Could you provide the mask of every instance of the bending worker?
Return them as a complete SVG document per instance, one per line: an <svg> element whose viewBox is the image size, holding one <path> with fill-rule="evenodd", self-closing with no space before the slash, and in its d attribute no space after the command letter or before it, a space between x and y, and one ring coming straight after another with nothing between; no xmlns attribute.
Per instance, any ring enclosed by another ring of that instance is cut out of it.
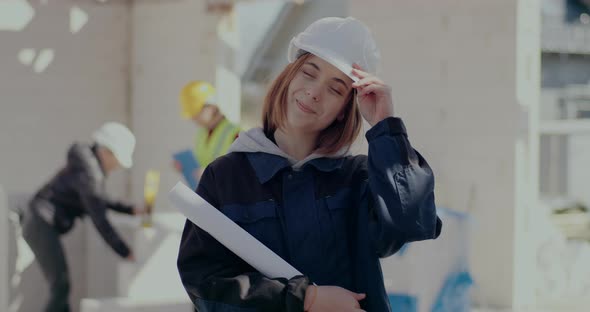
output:
<svg viewBox="0 0 590 312"><path fill-rule="evenodd" d="M133 253L115 230L107 218L107 209L131 215L142 213L144 209L109 200L105 193L105 179L112 172L121 167L130 168L132 164L132 155L135 145L135 137L126 126L109 121L93 134L94 144L75 143L69 148L66 165L59 170L55 176L36 193L22 215L23 237L31 248L50 287L50 298L43 312L59 312L70 311L69 301L70 285L69 272L63 247L59 237L73 229L75 219L88 215L104 240L120 256L128 260L134 260Z"/></svg>

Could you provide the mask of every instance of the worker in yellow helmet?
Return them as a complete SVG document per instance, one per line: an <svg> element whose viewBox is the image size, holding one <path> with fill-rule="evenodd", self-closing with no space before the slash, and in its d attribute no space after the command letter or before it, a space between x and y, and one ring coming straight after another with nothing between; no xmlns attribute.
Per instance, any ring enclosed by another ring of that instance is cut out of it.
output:
<svg viewBox="0 0 590 312"><path fill-rule="evenodd" d="M210 83L203 81L193 81L184 86L180 94L181 114L183 118L193 120L199 128L196 135L194 154L200 166L199 172L197 174L197 180L206 166L218 157L225 154L228 151L229 147L238 136L240 129L237 125L232 124L224 115L216 105L216 90ZM176 161L175 166L177 170L182 171L180 163Z"/></svg>

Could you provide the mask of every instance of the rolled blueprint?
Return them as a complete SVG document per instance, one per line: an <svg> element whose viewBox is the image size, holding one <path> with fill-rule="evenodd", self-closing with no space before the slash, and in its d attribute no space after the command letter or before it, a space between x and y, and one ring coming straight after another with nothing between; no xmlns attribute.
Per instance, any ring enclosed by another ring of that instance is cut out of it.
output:
<svg viewBox="0 0 590 312"><path fill-rule="evenodd" d="M198 195L192 190L179 181L169 193L169 201L192 222L200 228L204 230L230 250L264 275L270 278L285 278L289 279L295 276L302 274L296 269L251 235Z"/></svg>

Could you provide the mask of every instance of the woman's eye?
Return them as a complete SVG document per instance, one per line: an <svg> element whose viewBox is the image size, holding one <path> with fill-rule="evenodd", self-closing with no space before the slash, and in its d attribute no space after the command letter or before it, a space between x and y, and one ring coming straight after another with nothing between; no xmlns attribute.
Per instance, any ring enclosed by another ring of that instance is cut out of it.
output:
<svg viewBox="0 0 590 312"><path fill-rule="evenodd" d="M338 95L342 95L342 94L339 90L334 88L330 88L332 92L336 93Z"/></svg>
<svg viewBox="0 0 590 312"><path fill-rule="evenodd" d="M302 71L306 77L312 78L316 78L316 74L317 74L315 71L303 70Z"/></svg>

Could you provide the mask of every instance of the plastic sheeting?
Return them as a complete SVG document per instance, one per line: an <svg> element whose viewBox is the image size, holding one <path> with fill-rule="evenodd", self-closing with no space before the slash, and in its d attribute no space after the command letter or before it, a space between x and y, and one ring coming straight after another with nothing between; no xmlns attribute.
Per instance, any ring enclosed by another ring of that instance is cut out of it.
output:
<svg viewBox="0 0 590 312"><path fill-rule="evenodd" d="M443 229L438 239L407 244L394 256L382 260L382 266L386 285L393 311L400 312L455 312L470 311L470 291L473 281L469 271L468 250L469 242L471 218L466 214L443 208L438 208L438 214L443 222Z"/></svg>

